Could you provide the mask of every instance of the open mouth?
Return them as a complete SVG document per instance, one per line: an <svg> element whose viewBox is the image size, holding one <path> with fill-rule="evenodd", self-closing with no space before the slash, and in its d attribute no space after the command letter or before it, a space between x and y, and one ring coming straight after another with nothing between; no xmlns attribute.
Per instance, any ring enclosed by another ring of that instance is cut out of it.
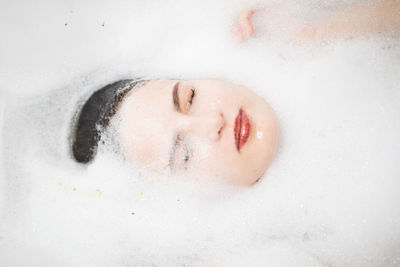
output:
<svg viewBox="0 0 400 267"><path fill-rule="evenodd" d="M241 149L246 143L248 139L250 131L250 122L248 117L246 113L241 108L235 120L234 135L235 139L235 143L238 151L242 150Z"/></svg>

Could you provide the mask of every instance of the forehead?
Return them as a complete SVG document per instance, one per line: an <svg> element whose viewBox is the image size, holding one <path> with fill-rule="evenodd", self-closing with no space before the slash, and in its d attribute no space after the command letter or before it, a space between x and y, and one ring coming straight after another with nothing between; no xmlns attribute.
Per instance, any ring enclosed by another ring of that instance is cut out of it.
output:
<svg viewBox="0 0 400 267"><path fill-rule="evenodd" d="M146 165L157 170L168 168L169 152L174 136L172 125L168 123L173 117L172 87L177 82L173 80L157 80L148 82L142 86L131 91L124 99L120 106L118 113L118 130L123 149L127 156L142 165Z"/></svg>

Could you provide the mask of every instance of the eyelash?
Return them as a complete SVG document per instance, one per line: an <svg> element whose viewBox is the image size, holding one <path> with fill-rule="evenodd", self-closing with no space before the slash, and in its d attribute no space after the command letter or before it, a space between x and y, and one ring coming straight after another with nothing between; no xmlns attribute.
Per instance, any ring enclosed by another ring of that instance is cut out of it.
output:
<svg viewBox="0 0 400 267"><path fill-rule="evenodd" d="M188 110L191 106L193 102L193 100L195 96L195 91L193 87L191 89L190 87L191 93L192 91L191 96L186 105L186 106Z"/></svg>
<svg viewBox="0 0 400 267"><path fill-rule="evenodd" d="M185 150L184 161L186 164L188 162L190 158L189 151L186 145L184 149Z"/></svg>

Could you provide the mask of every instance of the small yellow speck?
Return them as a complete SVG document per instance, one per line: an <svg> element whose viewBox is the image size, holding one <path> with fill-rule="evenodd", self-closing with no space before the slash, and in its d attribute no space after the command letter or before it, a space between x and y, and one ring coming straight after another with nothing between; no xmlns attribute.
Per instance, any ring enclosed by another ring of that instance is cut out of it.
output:
<svg viewBox="0 0 400 267"><path fill-rule="evenodd" d="M105 26L105 22L103 21L101 25L103 28Z"/></svg>
<svg viewBox="0 0 400 267"><path fill-rule="evenodd" d="M76 191L76 188L74 186L73 191Z"/></svg>
<svg viewBox="0 0 400 267"><path fill-rule="evenodd" d="M59 185L62 185L62 182L58 182Z"/></svg>
<svg viewBox="0 0 400 267"><path fill-rule="evenodd" d="M143 195L143 192L140 192L140 195Z"/></svg>

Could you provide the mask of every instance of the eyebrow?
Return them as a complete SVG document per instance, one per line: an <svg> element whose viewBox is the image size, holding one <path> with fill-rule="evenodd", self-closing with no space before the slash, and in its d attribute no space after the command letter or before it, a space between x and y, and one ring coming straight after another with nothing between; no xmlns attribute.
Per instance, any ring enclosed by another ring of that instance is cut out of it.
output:
<svg viewBox="0 0 400 267"><path fill-rule="evenodd" d="M172 93L173 102L175 110L180 111L181 109L180 104L178 91L180 83L179 81L177 82L176 82L173 88Z"/></svg>

